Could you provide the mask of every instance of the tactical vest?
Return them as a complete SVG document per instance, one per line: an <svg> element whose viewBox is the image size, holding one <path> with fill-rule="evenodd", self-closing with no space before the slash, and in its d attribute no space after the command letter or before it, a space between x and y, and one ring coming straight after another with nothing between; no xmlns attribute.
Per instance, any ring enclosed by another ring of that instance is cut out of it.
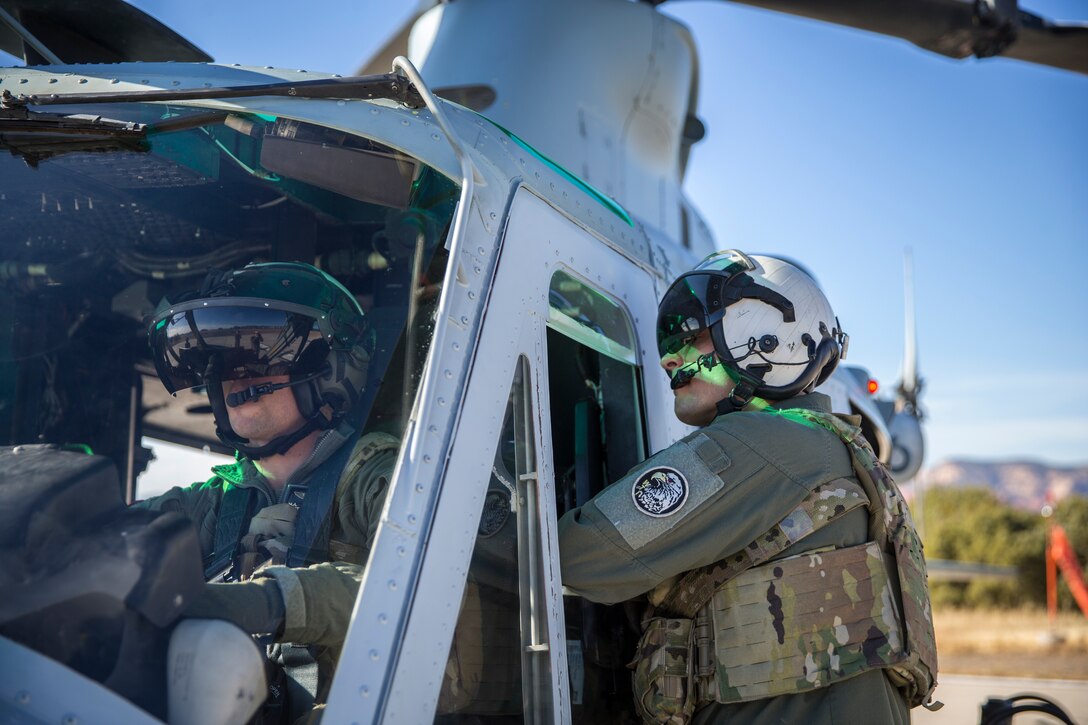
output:
<svg viewBox="0 0 1088 725"><path fill-rule="evenodd" d="M686 724L697 706L708 702L735 703L797 693L825 687L872 669L885 668L911 707L929 704L938 665L922 546L901 493L857 428L830 414L796 409L776 412L802 424L824 427L839 436L848 447L859 484L844 478L820 486L778 524L733 556L684 575L671 587L654 613L666 613L647 620L636 661L634 687L637 707L646 722ZM863 504L870 508L869 543L841 549L815 550L784 559L768 561L792 545Z"/></svg>

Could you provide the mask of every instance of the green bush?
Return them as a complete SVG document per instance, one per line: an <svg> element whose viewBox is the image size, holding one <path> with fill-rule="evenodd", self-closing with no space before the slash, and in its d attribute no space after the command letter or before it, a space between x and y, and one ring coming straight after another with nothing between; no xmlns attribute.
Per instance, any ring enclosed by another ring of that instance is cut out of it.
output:
<svg viewBox="0 0 1088 725"><path fill-rule="evenodd" d="M980 579L968 582L932 582L931 589L934 604L939 606L1012 608L1027 605L1045 606L1045 553L1048 520L1038 514L1016 509L1001 502L988 488L941 487L926 492L922 519L926 556L930 558L1018 567L1017 580L1009 581ZM1064 527L1083 567L1088 550L1088 498L1070 497L1055 507L1053 519ZM1066 585L1059 585L1060 606L1064 609L1076 606Z"/></svg>

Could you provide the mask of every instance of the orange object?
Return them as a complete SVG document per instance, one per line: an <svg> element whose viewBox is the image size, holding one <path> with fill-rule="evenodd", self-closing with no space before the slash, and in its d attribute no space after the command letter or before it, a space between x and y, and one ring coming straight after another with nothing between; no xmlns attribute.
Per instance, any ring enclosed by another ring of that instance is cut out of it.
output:
<svg viewBox="0 0 1088 725"><path fill-rule="evenodd" d="M1088 618L1088 586L1085 582L1081 568L1074 552L1062 527L1055 524L1050 527L1049 534L1050 541L1047 550L1047 588L1048 610L1052 619L1056 615L1057 607L1056 584L1056 572L1051 569L1060 568L1068 586L1082 612Z"/></svg>
<svg viewBox="0 0 1088 725"><path fill-rule="evenodd" d="M1046 595L1048 616L1051 626L1055 625L1058 604L1057 597L1057 568L1053 555L1051 546L1048 541L1048 545L1045 548L1046 572Z"/></svg>

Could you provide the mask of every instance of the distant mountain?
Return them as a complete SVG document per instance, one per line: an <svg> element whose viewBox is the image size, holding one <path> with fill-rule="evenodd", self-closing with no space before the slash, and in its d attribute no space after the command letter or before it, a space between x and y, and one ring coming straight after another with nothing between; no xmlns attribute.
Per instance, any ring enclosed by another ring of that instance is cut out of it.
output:
<svg viewBox="0 0 1088 725"><path fill-rule="evenodd" d="M1038 512L1045 502L1048 490L1054 502L1072 495L1088 496L1088 465L1071 467L1058 467L1029 462L1010 462L994 463L951 460L932 467L925 472L925 486L988 487L1003 501L1013 506Z"/></svg>

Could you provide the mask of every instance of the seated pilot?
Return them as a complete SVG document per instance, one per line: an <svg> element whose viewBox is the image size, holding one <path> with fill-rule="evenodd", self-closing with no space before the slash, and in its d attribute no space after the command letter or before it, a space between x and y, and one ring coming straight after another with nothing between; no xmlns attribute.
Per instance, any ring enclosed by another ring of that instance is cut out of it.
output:
<svg viewBox="0 0 1088 725"><path fill-rule="evenodd" d="M396 457L398 439L380 432L359 436L362 421L355 407L366 383L374 336L359 303L340 283L322 271L302 263L264 263L210 276L192 298L160 310L151 326L150 339L158 374L169 392L204 385L215 418L218 438L237 451L235 464L216 466L210 479L136 504L154 511L181 511L197 526L207 580L212 581L184 616L227 619L251 634L270 635L273 657L288 664L287 703L274 680L266 710L288 708L291 721L326 699Z"/></svg>

